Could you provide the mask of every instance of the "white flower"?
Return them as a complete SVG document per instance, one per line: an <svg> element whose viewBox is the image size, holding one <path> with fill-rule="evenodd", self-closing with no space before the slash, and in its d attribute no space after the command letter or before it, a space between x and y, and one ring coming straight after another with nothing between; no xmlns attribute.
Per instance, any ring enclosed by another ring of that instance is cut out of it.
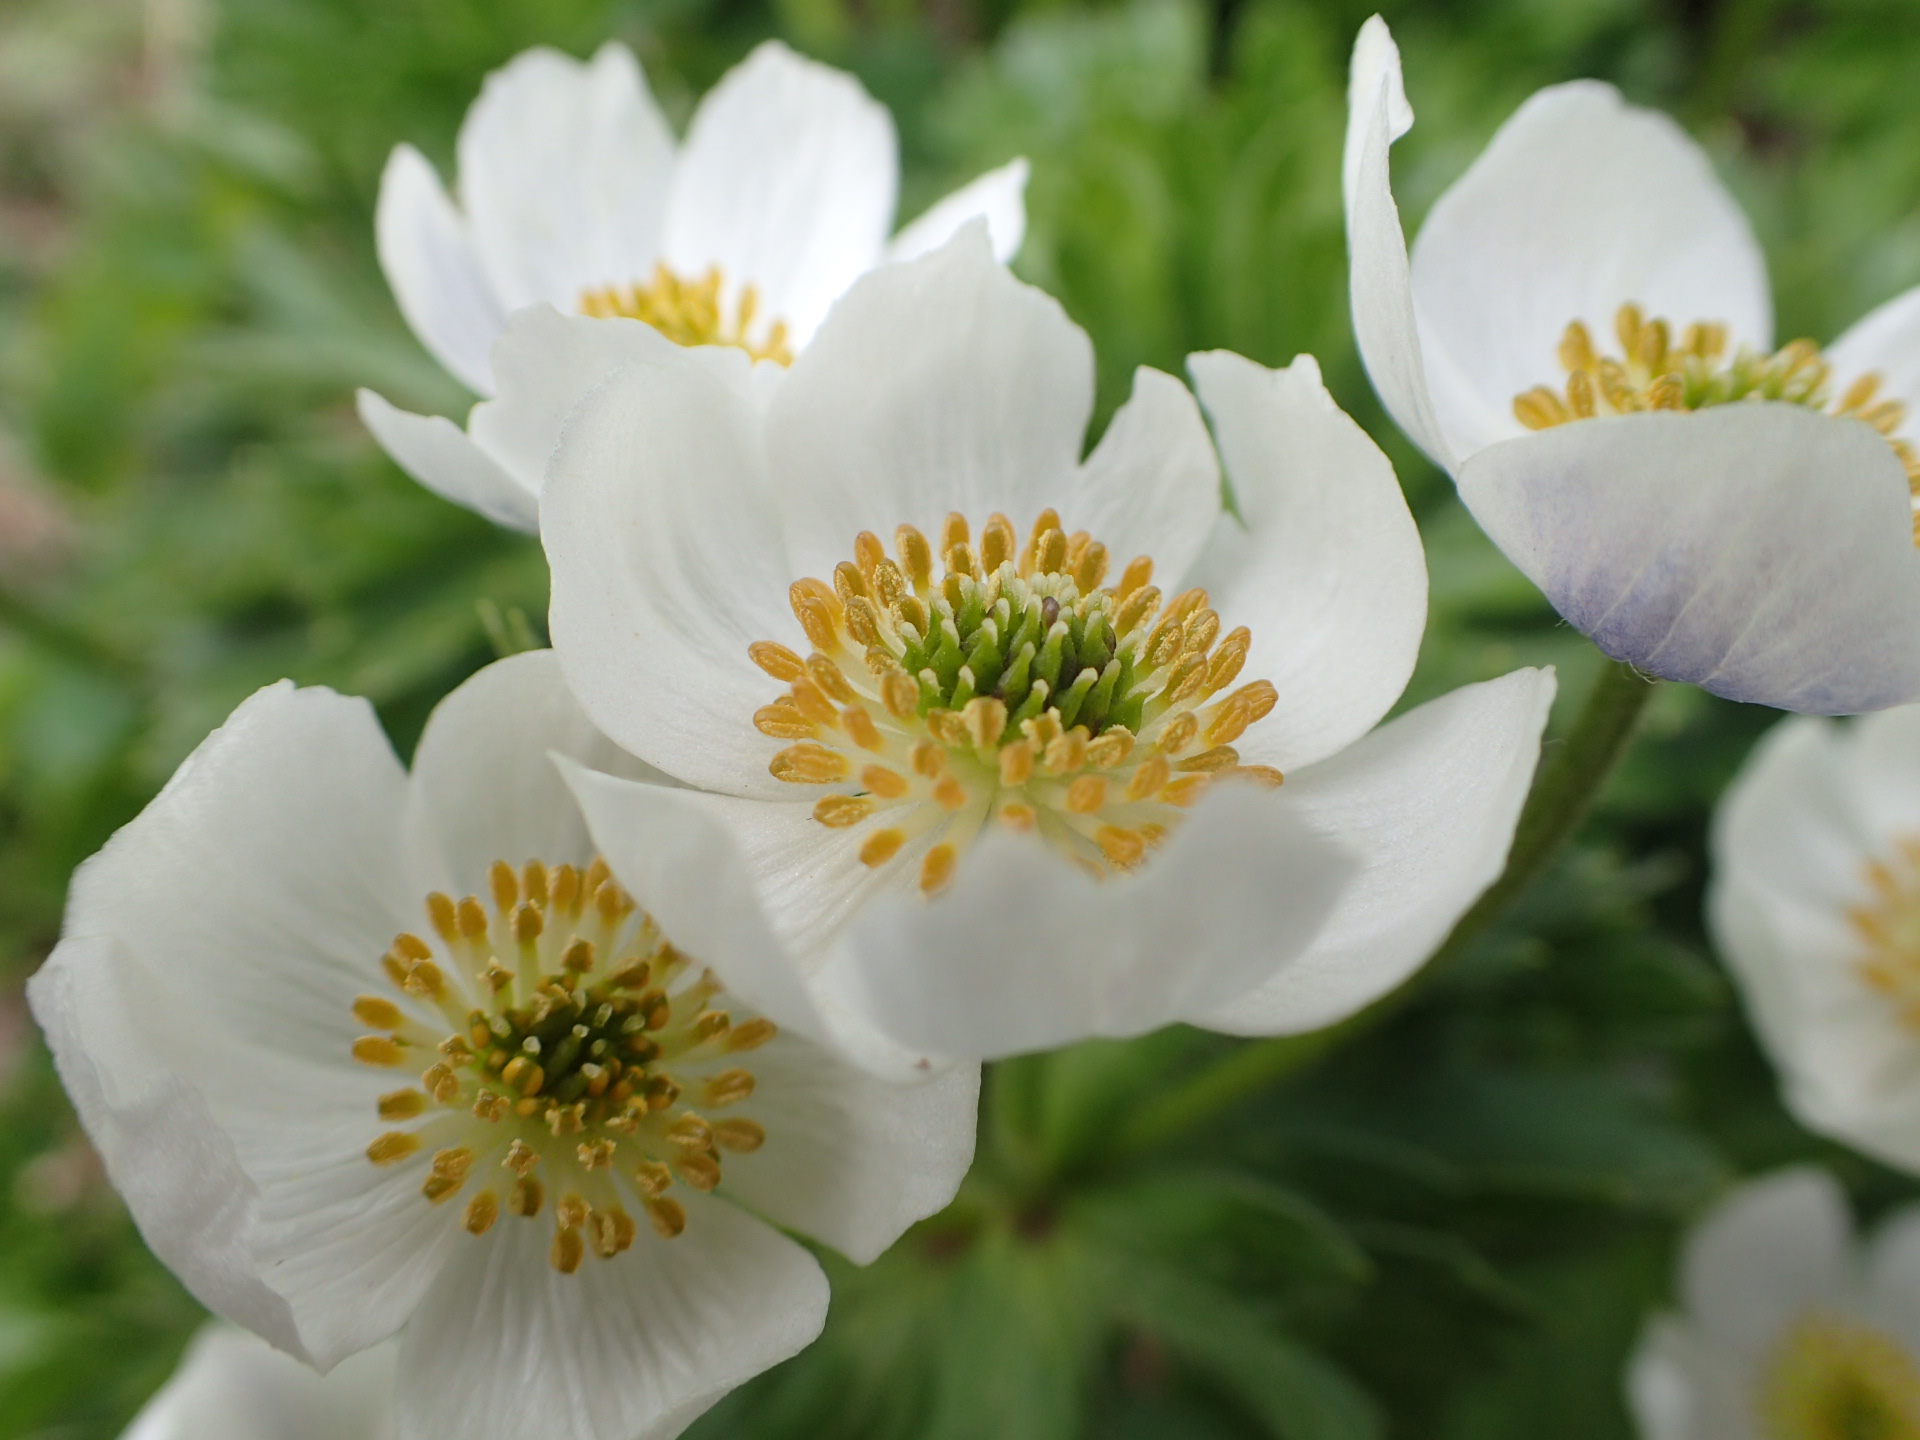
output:
<svg viewBox="0 0 1920 1440"><path fill-rule="evenodd" d="M1017 252L1024 230L1025 161L990 172L939 202L889 241L898 185L897 143L891 116L851 77L767 41L706 94L677 146L629 49L610 42L587 64L542 47L527 51L489 78L458 134L459 206L450 199L428 162L409 145L396 148L383 177L376 223L380 259L404 316L429 352L481 396L513 395L514 362L493 350L514 314L533 305L617 322L576 334L564 369L544 368L527 382L563 393L551 426L606 373L611 357L645 353L651 344L722 345L777 369L805 346L836 297L874 265L935 249L973 217L986 217L1002 258ZM428 487L503 524L534 530L545 451L529 444L524 422L485 403L475 408L465 432L444 418L409 415L363 389L359 413L397 462Z"/></svg>
<svg viewBox="0 0 1920 1440"><path fill-rule="evenodd" d="M1345 173L1354 327L1378 393L1406 433L1454 476L1463 500L1486 531L1566 618L1609 654L1653 675L1692 682L1731 698L1821 714L1874 710L1920 697L1920 566L1910 485L1920 480L1920 289L1866 317L1822 355L1804 340L1774 352L1766 267L1747 223L1697 147L1667 117L1626 105L1609 85L1577 81L1536 92L1430 211L1409 259L1388 179L1388 147L1412 125L1393 41L1377 16L1362 29L1354 51Z"/></svg>
<svg viewBox="0 0 1920 1440"><path fill-rule="evenodd" d="M1787 1102L1803 1124L1920 1173L1920 708L1901 707L1848 724L1801 718L1777 726L1758 747L1722 801L1713 830L1709 917L1719 948L1733 969L1761 1037L1783 1077Z"/></svg>
<svg viewBox="0 0 1920 1440"><path fill-rule="evenodd" d="M1131 1035L1181 1018L1240 1033L1312 1029L1346 1015L1405 978L1500 868L1532 769L1553 680L1533 670L1455 692L1367 735L1408 681L1425 619L1421 544L1386 458L1332 403L1309 356L1275 373L1223 352L1193 357L1193 372L1220 436L1241 520L1222 514L1219 465L1198 405L1173 377L1145 368L1097 448L1080 458L1095 391L1089 342L1054 301L1006 273L975 229L928 258L874 272L848 292L766 406L687 360L619 375L576 412L549 474L543 530L553 568L555 643L580 700L612 737L692 790L573 774L602 853L732 985L819 1009L814 1026L874 1064L1033 1050L1093 1034ZM784 946L792 964L749 971Z"/></svg>
<svg viewBox="0 0 1920 1440"><path fill-rule="evenodd" d="M193 1340L177 1371L136 1417L121 1440L395 1440L394 1396L395 1348L384 1344L349 1358L324 1377L250 1333L216 1322L205 1327Z"/></svg>
<svg viewBox="0 0 1920 1440"><path fill-rule="evenodd" d="M813 1257L766 1221L794 1228L865 1262L952 1195L971 1157L976 1074L961 1070L914 1088L877 1082L742 1006L607 875L550 757L623 768L566 694L550 653L491 665L436 709L408 774L364 702L284 683L258 692L189 758L159 797L77 874L62 941L29 989L70 1096L148 1242L208 1307L322 1369L397 1333L401 1435L620 1440L673 1435L724 1391L810 1342L824 1318L827 1285Z"/></svg>
<svg viewBox="0 0 1920 1440"><path fill-rule="evenodd" d="M1743 1184L1690 1234L1679 1272L1683 1313L1658 1317L1647 1326L1628 1373L1628 1398L1643 1440L1828 1440L1849 1435L1901 1440L1920 1433L1920 1207L1907 1207L1884 1222L1870 1244L1855 1250L1845 1196L1825 1171L1800 1167Z"/></svg>

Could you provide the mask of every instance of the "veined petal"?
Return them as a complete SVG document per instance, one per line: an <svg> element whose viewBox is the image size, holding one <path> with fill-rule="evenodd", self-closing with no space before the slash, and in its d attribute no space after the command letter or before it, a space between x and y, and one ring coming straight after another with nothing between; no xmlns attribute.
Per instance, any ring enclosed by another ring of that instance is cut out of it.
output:
<svg viewBox="0 0 1920 1440"><path fill-rule="evenodd" d="M352 1440L392 1440L395 1357L392 1347L381 1347L348 1359L324 1377L246 1331L211 1323L194 1338L174 1375L138 1414L122 1440Z"/></svg>
<svg viewBox="0 0 1920 1440"><path fill-rule="evenodd" d="M146 1243L202 1304L296 1356L307 1356L285 1299L264 1283L252 1266L245 1239L259 1198L228 1137L197 1090L160 1054L159 1036L178 1040L173 1001L113 937L66 937L27 985L28 1000L50 1048L67 1094Z"/></svg>
<svg viewBox="0 0 1920 1440"><path fill-rule="evenodd" d="M762 313L785 321L796 348L806 344L835 298L881 258L897 200L898 166L897 141L891 116L849 75L798 55L777 41L765 42L707 93L694 114L671 188L666 222L665 259L677 272L691 277L717 265L731 285L755 285Z"/></svg>
<svg viewBox="0 0 1920 1440"><path fill-rule="evenodd" d="M482 269L465 222L426 159L410 145L395 148L382 175L376 214L376 243L380 263L404 318L428 351L465 385L484 396L492 391L489 351L504 320L504 311Z"/></svg>
<svg viewBox="0 0 1920 1440"><path fill-rule="evenodd" d="M571 310L587 289L645 279L658 253L673 165L673 139L628 48L609 42L586 64L544 47L529 49L489 76L462 126L458 142L460 186L475 246L504 311L542 301Z"/></svg>
<svg viewBox="0 0 1920 1440"><path fill-rule="evenodd" d="M1238 515L1220 516L1210 545L1188 582L1206 586L1219 613L1251 628L1252 642L1244 673L1272 681L1281 699L1249 737L1263 752L1263 759L1288 773L1338 751L1368 731L1394 703L1412 674L1426 617L1427 578L1421 541L1390 464L1372 440L1332 402L1312 356L1301 356L1284 370L1269 370L1225 351L1190 357L1189 365L1212 420L1234 491Z"/></svg>
<svg viewBox="0 0 1920 1440"><path fill-rule="evenodd" d="M479 445L447 417L418 415L398 409L376 393L362 387L356 397L359 417L394 461L414 479L437 494L506 527L531 532L538 529L539 474L515 475Z"/></svg>
<svg viewBox="0 0 1920 1440"><path fill-rule="evenodd" d="M1205 1014L1202 1022L1213 1028L1244 1034L1300 1033L1341 1020L1400 984L1425 961L1459 918L1500 873L1539 757L1539 739L1556 686L1552 671L1528 670L1459 689L1399 717L1337 755L1288 778L1275 800L1358 859L1359 868L1310 946L1259 988ZM1243 745L1248 760L1260 759L1258 745Z"/></svg>
<svg viewBox="0 0 1920 1440"><path fill-rule="evenodd" d="M493 861L585 864L594 854L587 827L553 758L556 754L609 773L661 781L665 778L621 750L593 726L566 687L553 651L538 651L508 657L484 668L444 699L429 718L413 761L405 821L422 893L437 889L456 895L486 893L488 867Z"/></svg>
<svg viewBox="0 0 1920 1440"><path fill-rule="evenodd" d="M930 1074L934 1059L883 1038L831 993L820 993L823 953L837 925L889 879L857 862L858 841L818 825L805 802L769 803L634 782L562 765L600 851L621 881L685 952L696 956L758 1011L795 1033L847 1055L862 1067L891 1080Z"/></svg>
<svg viewBox="0 0 1920 1440"><path fill-rule="evenodd" d="M895 1084L847 1064L826 1048L798 1043L768 1047L755 1054L756 1088L753 1113L768 1132L765 1144L751 1155L727 1161L724 1193L752 1207L780 1225L829 1244L858 1263L869 1263L886 1250L912 1223L944 1208L953 1198L973 1159L979 1089L979 1067L962 1065L917 1083Z"/></svg>
<svg viewBox="0 0 1920 1440"><path fill-rule="evenodd" d="M767 487L758 418L749 403L693 359L626 366L581 404L549 466L541 532L552 568L551 632L567 678L591 719L623 747L680 780L714 790L787 798L766 767L778 748L752 727L752 716L769 698L769 680L747 657L752 642L798 634L786 600L794 578Z"/></svg>
<svg viewBox="0 0 1920 1440"><path fill-rule="evenodd" d="M564 314L542 303L515 312L493 351L498 397L475 406L468 425L473 442L514 476L520 488L537 496L566 424L578 404L624 366L634 362L701 364L730 388L758 401L752 362L744 351L732 346L679 347L647 324L620 317L594 318Z"/></svg>
<svg viewBox="0 0 1920 1440"><path fill-rule="evenodd" d="M1826 349L1826 357L1833 369L1833 393L1843 394L1850 383L1867 373L1877 373L1884 383L1880 395L1905 405L1906 416L1896 433L1910 440L1920 435L1920 286L1882 304L1853 325Z"/></svg>
<svg viewBox="0 0 1920 1440"><path fill-rule="evenodd" d="M1783 1330L1808 1310L1844 1297L1847 1288L1851 1223L1844 1196L1830 1174L1810 1167L1796 1167L1744 1184L1693 1232L1683 1261L1681 1283L1688 1309L1721 1344L1757 1364L1772 1347Z"/></svg>
<svg viewBox="0 0 1920 1440"><path fill-rule="evenodd" d="M1451 471L1457 454L1442 431L1430 385L1428 360L1423 354L1403 227L1391 189L1389 155L1391 144L1410 129L1414 117L1405 95L1398 50L1383 19L1375 15L1362 26L1352 56L1343 176L1350 269L1350 296L1357 344L1374 387L1398 425L1435 463Z"/></svg>
<svg viewBox="0 0 1920 1440"><path fill-rule="evenodd" d="M848 990L861 994L876 1023L900 1042L939 1053L986 1059L1044 1049L1089 1036L1129 1036L1213 1012L1231 997L1248 992L1306 948L1350 879L1353 865L1340 847L1310 830L1263 791L1248 787L1211 795L1140 872L1103 882L1083 874L1023 836L988 835L965 858L950 888L930 902L901 894L877 898L851 925L840 949Z"/></svg>
<svg viewBox="0 0 1920 1440"><path fill-rule="evenodd" d="M889 261L913 260L945 245L975 216L985 217L996 259L1009 263L1020 249L1026 227L1024 195L1029 176L1029 163L1022 157L985 174L941 199L895 235L886 253Z"/></svg>
<svg viewBox="0 0 1920 1440"><path fill-rule="evenodd" d="M801 1349L819 1333L828 1306L827 1283L816 1262L801 1247L728 1204L691 1193L680 1196L688 1217L685 1232L670 1241L645 1233L632 1248L609 1260L590 1259L573 1275L559 1274L549 1262L550 1227L512 1222L499 1224L450 1266L402 1338L398 1403L402 1433L486 1440L669 1440L727 1391Z"/></svg>
<svg viewBox="0 0 1920 1440"><path fill-rule="evenodd" d="M1568 620L1609 654L1656 676L1691 682L1729 698L1819 714L1883 709L1920 696L1920 554L1915 551L1907 480L1887 441L1865 424L1779 403L1751 402L1690 413L1647 413L1579 421L1499 444L1471 458L1460 473L1461 495L1487 533Z"/></svg>
<svg viewBox="0 0 1920 1440"><path fill-rule="evenodd" d="M935 535L948 512L960 512L977 525L999 510L1023 530L1045 506L1057 506L1076 472L1093 401L1093 358L1089 340L1051 297L1018 281L993 259L983 225L975 223L943 249L912 263L885 266L866 277L846 295L776 394L767 413L768 444L798 575L828 575L862 529L889 536L903 522Z"/></svg>
<svg viewBox="0 0 1920 1440"><path fill-rule="evenodd" d="M1511 407L1516 395L1562 378L1557 349L1568 322L1579 318L1597 337L1611 337L1617 310L1629 301L1674 323L1723 321L1734 345L1771 350L1772 320L1764 259L1746 220L1697 145L1668 116L1627 105L1611 85L1581 80L1538 91L1507 121L1472 166L1434 205L1413 245L1411 279L1428 363L1472 382L1457 395L1437 389L1442 422L1457 454L1524 432Z"/></svg>

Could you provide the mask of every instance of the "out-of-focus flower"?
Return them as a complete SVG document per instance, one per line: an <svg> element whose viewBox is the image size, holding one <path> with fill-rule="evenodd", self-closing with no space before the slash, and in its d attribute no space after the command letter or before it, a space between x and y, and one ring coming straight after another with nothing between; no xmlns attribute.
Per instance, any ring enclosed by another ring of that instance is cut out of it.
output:
<svg viewBox="0 0 1920 1440"><path fill-rule="evenodd" d="M1808 1168L1779 1172L1741 1186L1693 1230L1679 1271L1682 1313L1658 1317L1647 1326L1628 1373L1628 1398L1643 1440L1830 1440L1844 1436L1905 1437L1920 1433L1920 1207L1909 1207L1885 1221L1870 1244L1855 1248L1845 1196L1825 1171Z"/></svg>
<svg viewBox="0 0 1920 1440"><path fill-rule="evenodd" d="M790 955L759 981L771 996L801 982L827 1031L873 1064L999 1055L1186 1020L1246 1034L1312 1029L1343 1017L1404 979L1502 866L1554 682L1531 669L1458 691L1369 733L1408 681L1424 624L1426 585L1422 547L1387 460L1330 399L1310 356L1277 373L1221 352L1191 361L1231 476L1236 514L1222 512L1219 461L1195 398L1174 378L1146 368L1095 450L1080 458L1094 393L1090 345L1052 299L1012 278L974 231L927 258L874 272L848 292L767 405L686 358L614 378L576 413L549 475L543 530L554 573L553 633L571 684L608 734L691 790L575 773L576 792L614 872L656 900L666 927L724 969Z"/></svg>
<svg viewBox="0 0 1920 1440"><path fill-rule="evenodd" d="M1709 916L1718 947L1732 967L1760 1035L1783 1077L1786 1100L1803 1124L1920 1173L1920 708L1900 707L1851 723L1799 718L1776 727L1761 743L1722 801L1713 830Z"/></svg>
<svg viewBox="0 0 1920 1440"><path fill-rule="evenodd" d="M637 772L578 712L548 652L491 665L447 699L431 718L410 774L400 766L366 703L284 683L257 693L187 761L159 797L77 875L62 941L29 988L65 1084L145 1238L208 1307L323 1369L399 1332L398 1420L404 1434L615 1440L674 1435L725 1390L807 1344L824 1320L827 1287L816 1261L770 1219L867 1261L952 1195L971 1157L977 1075L962 1070L910 1088L877 1081L743 1006L598 864L552 756Z"/></svg>
<svg viewBox="0 0 1920 1440"><path fill-rule="evenodd" d="M370 391L361 391L359 412L395 460L425 485L502 523L533 530L546 448L572 403L618 363L662 344L724 348L777 369L805 347L833 301L864 271L938 247L971 218L986 218L1002 259L1017 251L1024 232L1025 161L1014 161L944 198L889 241L898 187L897 140L890 115L850 76L767 41L721 80L697 107L684 142L676 144L629 49L610 42L585 64L543 47L526 52L488 79L459 132L459 206L416 149L397 147L383 178L377 218L379 255L402 312L422 342L448 370L481 395L511 397L517 382L562 398L535 410L549 421L530 442L525 408L477 405L464 432L448 420L401 412ZM528 376L493 349L513 314L530 305L623 323L575 330L560 369L548 362Z"/></svg>
<svg viewBox="0 0 1920 1440"><path fill-rule="evenodd" d="M216 1322L205 1327L191 1344L174 1375L137 1416L121 1440L393 1440L397 1433L394 1416L395 1353L393 1345L378 1346L348 1358L323 1377L246 1331Z"/></svg>
<svg viewBox="0 0 1920 1440"><path fill-rule="evenodd" d="M1377 16L1362 29L1354 51L1345 174L1354 327L1374 385L1404 431L1450 473L1479 524L1561 612L1607 653L1653 675L1695 683L1729 697L1819 714L1875 710L1920 697L1920 577L1912 488L1920 476L1920 289L1869 314L1823 354L1807 340L1775 350L1765 264L1746 221L1697 146L1667 117L1627 105L1609 85L1577 81L1536 92L1432 209L1409 257L1388 178L1389 145L1412 125L1394 42Z"/></svg>

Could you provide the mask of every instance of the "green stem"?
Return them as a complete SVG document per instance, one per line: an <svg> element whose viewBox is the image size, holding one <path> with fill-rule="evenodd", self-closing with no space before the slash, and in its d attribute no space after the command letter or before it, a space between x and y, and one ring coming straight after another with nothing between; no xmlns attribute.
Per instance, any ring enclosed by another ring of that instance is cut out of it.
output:
<svg viewBox="0 0 1920 1440"><path fill-rule="evenodd" d="M1641 711L1656 686L1627 665L1609 660L1598 674L1577 717L1563 739L1548 743L1518 824L1503 873L1458 922L1428 964L1427 971L1458 954L1494 922L1531 883L1585 817L1597 793L1625 751ZM1122 1158L1145 1153L1176 1138L1311 1063L1349 1037L1372 1027L1399 1006L1415 987L1411 984L1339 1024L1317 1032L1249 1042L1141 1109L1116 1139L1111 1152Z"/></svg>

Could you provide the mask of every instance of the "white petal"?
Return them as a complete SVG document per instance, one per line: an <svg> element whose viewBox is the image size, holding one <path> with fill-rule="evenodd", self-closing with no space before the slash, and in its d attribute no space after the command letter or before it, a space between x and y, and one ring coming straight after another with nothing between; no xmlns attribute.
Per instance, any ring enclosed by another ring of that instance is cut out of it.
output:
<svg viewBox="0 0 1920 1440"><path fill-rule="evenodd" d="M926 1075L932 1058L885 1039L824 985L819 969L834 927L889 879L857 863L858 838L819 826L806 802L771 803L635 783L567 766L563 767L601 852L621 882L655 918L676 946L697 957L756 1010L797 1034L835 1049L870 1071L895 1080Z"/></svg>
<svg viewBox="0 0 1920 1440"><path fill-rule="evenodd" d="M255 1271L244 1242L259 1193L242 1169L233 1146L202 1097L161 1052L159 1018L172 1014L172 1002L114 938L94 936L65 938L26 987L30 1004L52 1051L61 1081L105 1167L148 1246L202 1304L294 1354L305 1355L286 1300L267 1286Z"/></svg>
<svg viewBox="0 0 1920 1440"><path fill-rule="evenodd" d="M1789 404L1761 401L1683 413L1651 413L1578 421L1497 445L1471 458L1460 474L1461 495L1487 533L1568 620L1608 653L1654 675L1695 683L1728 698L1818 714L1882 709L1920 697L1920 590L1905 473L1885 440L1860 421L1835 419Z"/></svg>
<svg viewBox="0 0 1920 1440"><path fill-rule="evenodd" d="M504 320L504 310L481 269L466 225L428 162L412 146L402 145L394 150L383 173L376 213L376 243L380 262L404 318L424 345L444 367L479 394L492 393L489 350Z"/></svg>
<svg viewBox="0 0 1920 1440"><path fill-rule="evenodd" d="M1190 357L1189 366L1215 427L1240 517L1223 516L1190 582L1206 585L1225 626L1248 625L1253 641L1243 675L1272 681L1281 698L1251 735L1275 765L1288 772L1334 753L1370 729L1395 702L1412 673L1426 617L1427 578L1421 541L1388 459L1327 394L1312 356L1301 356L1284 370L1269 370L1224 351Z"/></svg>
<svg viewBox="0 0 1920 1440"><path fill-rule="evenodd" d="M1693 1399L1694 1379L1690 1372L1690 1337L1682 1325L1668 1317L1658 1317L1647 1325L1629 1363L1626 1388L1629 1408L1642 1440L1702 1440L1702 1433L1696 1429Z"/></svg>
<svg viewBox="0 0 1920 1440"><path fill-rule="evenodd" d="M470 1241L406 1331L401 1348L399 1404L402 1433L487 1440L668 1440L727 1391L806 1346L821 1330L828 1302L826 1278L804 1249L726 1203L676 1191L688 1212L685 1232L663 1241L644 1226L633 1248L606 1262L590 1256L575 1275L562 1275L550 1265L551 1222L503 1218L486 1237Z"/></svg>
<svg viewBox="0 0 1920 1440"><path fill-rule="evenodd" d="M1524 432L1512 413L1513 398L1535 386L1564 380L1556 350L1567 323L1581 318L1601 345L1612 346L1617 308L1630 301L1680 327L1694 321L1725 321L1735 344L1770 349L1772 322L1764 260L1747 221L1697 145L1665 115L1627 105L1612 87L1589 80L1539 90L1507 121L1468 171L1433 206L1413 246L1411 278L1428 364L1471 382L1458 396L1438 388L1441 418L1457 454Z"/></svg>
<svg viewBox="0 0 1920 1440"><path fill-rule="evenodd" d="M1376 15L1363 24L1352 54L1343 177L1350 270L1350 297L1357 343L1375 389L1399 426L1436 464L1451 470L1456 459L1437 417L1415 309L1404 230L1391 189L1389 155L1392 142L1408 131L1414 118L1404 92L1399 54L1383 19Z"/></svg>
<svg viewBox="0 0 1920 1440"><path fill-rule="evenodd" d="M697 363L759 407L763 403L755 367L745 352L733 346L679 347L649 326L635 320L564 315L544 304L515 312L495 348L493 360L498 396L474 407L468 426L473 440L515 477L522 487L537 496L567 421L581 402L621 368L633 362ZM777 364L759 367L770 379L784 372Z"/></svg>
<svg viewBox="0 0 1920 1440"><path fill-rule="evenodd" d="M1811 1308L1843 1298L1848 1288L1851 1226L1845 1198L1830 1174L1808 1167L1780 1171L1741 1186L1697 1227L1688 1241L1680 1279L1688 1308L1720 1345L1756 1362L1774 1346L1782 1332Z"/></svg>
<svg viewBox="0 0 1920 1440"><path fill-rule="evenodd" d="M912 260L944 246L970 220L979 215L986 219L996 259L1009 262L1019 251L1026 229L1025 191L1029 176L1028 162L1022 157L985 174L941 199L897 234L888 249L887 259L894 261Z"/></svg>
<svg viewBox="0 0 1920 1440"><path fill-rule="evenodd" d="M395 1434L393 1414L394 1350L385 1346L351 1358L324 1377L245 1331L215 1324L205 1327L190 1345L177 1371L134 1420L122 1440L391 1440Z"/></svg>
<svg viewBox="0 0 1920 1440"><path fill-rule="evenodd" d="M1892 1331L1913 1353L1920 1352L1920 1209L1908 1203L1880 1221L1865 1254L1865 1291L1872 1318Z"/></svg>
<svg viewBox="0 0 1920 1440"><path fill-rule="evenodd" d="M1833 394L1841 395L1852 382L1868 372L1877 373L1883 381L1879 396L1903 403L1907 413L1898 433L1911 440L1920 433L1920 286L1885 303L1868 313L1827 348L1827 357L1834 370Z"/></svg>
<svg viewBox="0 0 1920 1440"><path fill-rule="evenodd" d="M763 314L786 321L796 346L805 346L835 298L881 258L897 198L898 160L893 118L851 76L798 55L776 41L764 42L705 96L694 115L673 181L666 224L665 258L681 275L696 276L717 265L730 283L755 285Z"/></svg>
<svg viewBox="0 0 1920 1440"><path fill-rule="evenodd" d="M851 925L840 962L862 990L876 1023L901 1042L942 1054L985 1059L1044 1049L1093 1036L1129 1036L1214 1011L1226 1000L1251 989L1307 946L1345 886L1352 864L1337 846L1311 832L1264 791L1230 786L1207 798L1158 854L1133 875L1100 882L1075 869L1031 837L991 833L963 858L950 890L931 900L895 894L877 899Z"/></svg>
<svg viewBox="0 0 1920 1440"><path fill-rule="evenodd" d="M1520 670L1494 681L1463 687L1398 718L1331 759L1289 777L1279 794L1297 816L1359 858L1360 868L1308 949L1258 989L1208 1013L1203 1020L1214 1028L1249 1034L1297 1033L1319 1028L1356 1011L1404 981L1435 949L1463 913L1501 872L1534 771L1555 683L1552 671Z"/></svg>
<svg viewBox="0 0 1920 1440"><path fill-rule="evenodd" d="M1176 378L1144 366L1135 371L1133 395L1115 414L1100 442L1057 506L1069 530L1084 530L1109 547L1112 577L1135 555L1152 556L1158 580L1170 596L1181 587L1176 578L1186 575L1205 545L1221 512L1219 464L1205 422L1191 393Z"/></svg>
<svg viewBox="0 0 1920 1440"><path fill-rule="evenodd" d="M569 682L591 718L621 746L673 776L706 789L788 798L766 767L780 746L753 729L752 716L779 693L777 685L750 662L747 649L756 639L806 644L787 604L788 586L800 575L789 566L766 484L758 419L747 401L714 378L697 360L682 357L667 365L630 364L581 404L549 469L541 529L552 569L551 634Z"/></svg>
<svg viewBox="0 0 1920 1440"><path fill-rule="evenodd" d="M1022 531L1045 506L1060 504L1077 469L1093 400L1093 355L1087 338L1052 298L1018 281L992 258L983 226L975 224L943 249L915 262L882 267L849 292L773 398L767 421L768 446L787 519L790 551L802 574L828 575L863 529L891 538L895 526L910 522L933 536L947 513L959 511L977 528L993 511L1005 512Z"/></svg>
<svg viewBox="0 0 1920 1440"><path fill-rule="evenodd" d="M747 1058L757 1083L751 1099L728 1111L762 1123L768 1136L760 1151L725 1159L723 1193L754 1208L782 1226L827 1243L858 1263L869 1263L886 1250L910 1224L944 1208L953 1198L973 1159L979 1088L979 1067L960 1065L919 1083L893 1084L847 1064L822 1047L782 1037Z"/></svg>
<svg viewBox="0 0 1920 1440"><path fill-rule="evenodd" d="M1863 717L1849 727L1843 754L1850 814L1855 817L1861 839L1883 846L1888 838L1920 833L1920 706L1902 706Z"/></svg>
<svg viewBox="0 0 1920 1440"><path fill-rule="evenodd" d="M456 894L485 894L488 866L500 858L517 867L530 859L581 865L594 854L585 822L552 757L558 754L595 769L654 780L664 779L624 752L594 728L565 685L554 653L537 651L501 659L478 672L434 707L415 755L407 806L409 846L433 888Z"/></svg>
<svg viewBox="0 0 1920 1440"><path fill-rule="evenodd" d="M588 64L543 47L527 50L489 77L461 127L458 143L460 187L475 246L505 311L541 301L572 310L588 288L647 279L658 253L673 166L673 140L632 54L622 45L608 42Z"/></svg>
<svg viewBox="0 0 1920 1440"><path fill-rule="evenodd" d="M522 478L511 473L447 418L403 412L369 389L357 391L357 409L362 420L396 464L425 487L504 526L530 532L538 529L538 473Z"/></svg>

